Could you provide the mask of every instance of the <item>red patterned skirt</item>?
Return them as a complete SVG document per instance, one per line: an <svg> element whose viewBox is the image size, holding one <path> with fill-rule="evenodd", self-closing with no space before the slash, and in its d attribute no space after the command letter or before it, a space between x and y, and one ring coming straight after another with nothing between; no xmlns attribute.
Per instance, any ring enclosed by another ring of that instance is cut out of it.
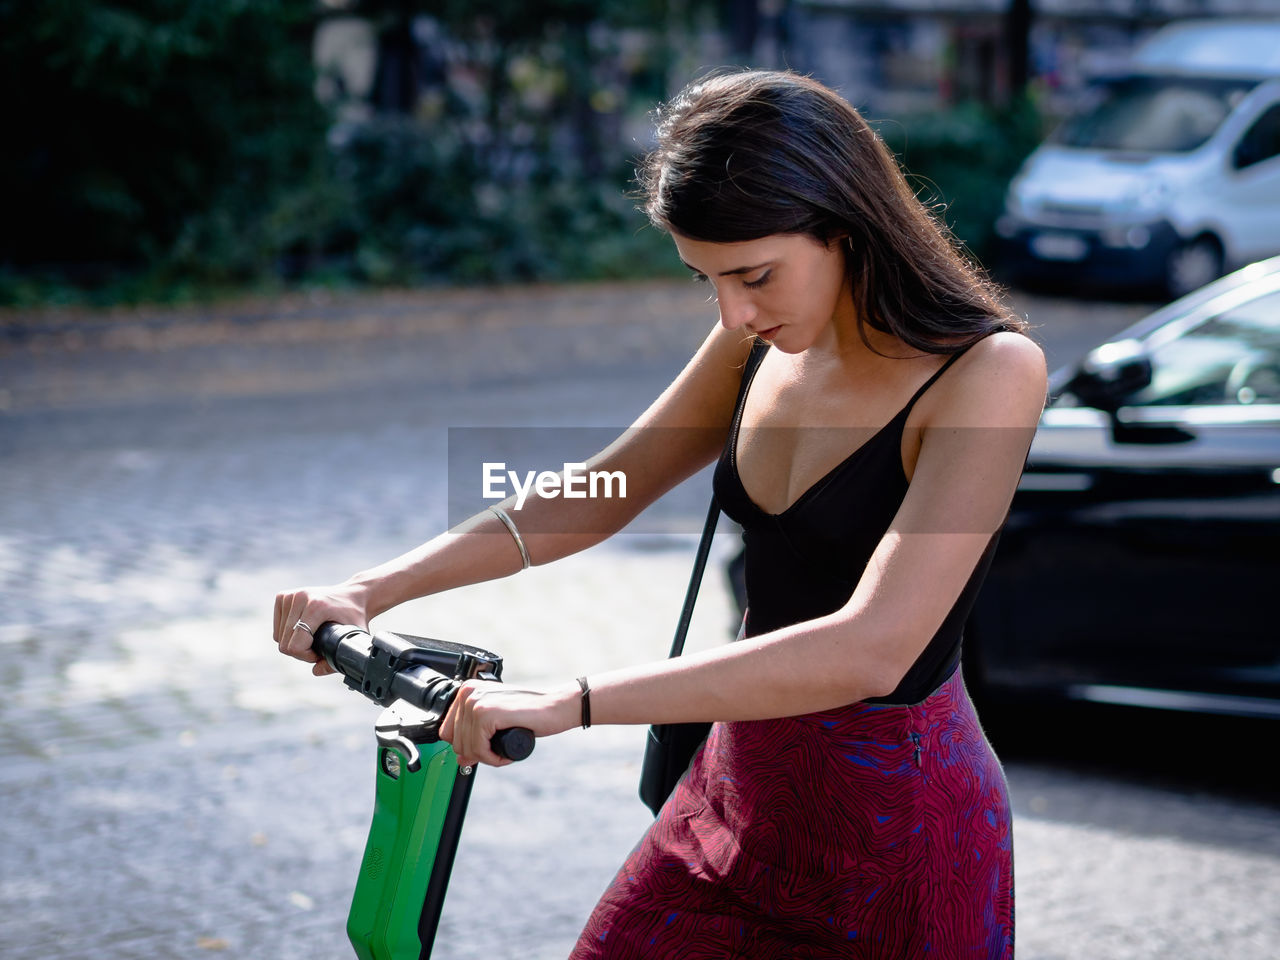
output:
<svg viewBox="0 0 1280 960"><path fill-rule="evenodd" d="M571 955L571 960L655 960L851 958L890 960L922 958L1012 958L1014 933L1011 816L1004 773L984 736L958 671L918 706L862 705L780 720L716 724L689 771L598 904Z"/></svg>

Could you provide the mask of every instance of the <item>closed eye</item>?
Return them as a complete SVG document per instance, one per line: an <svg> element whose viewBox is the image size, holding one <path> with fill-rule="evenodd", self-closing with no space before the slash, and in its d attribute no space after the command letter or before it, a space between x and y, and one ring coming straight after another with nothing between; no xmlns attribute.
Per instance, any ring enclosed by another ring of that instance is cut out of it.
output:
<svg viewBox="0 0 1280 960"><path fill-rule="evenodd" d="M709 283L708 277L705 274L695 271L691 278L694 282L702 284ZM714 290L707 296L707 303L714 302L717 298Z"/></svg>
<svg viewBox="0 0 1280 960"><path fill-rule="evenodd" d="M758 279L751 281L743 281L744 286L751 289L757 289L764 286L769 281L772 271L765 271Z"/></svg>

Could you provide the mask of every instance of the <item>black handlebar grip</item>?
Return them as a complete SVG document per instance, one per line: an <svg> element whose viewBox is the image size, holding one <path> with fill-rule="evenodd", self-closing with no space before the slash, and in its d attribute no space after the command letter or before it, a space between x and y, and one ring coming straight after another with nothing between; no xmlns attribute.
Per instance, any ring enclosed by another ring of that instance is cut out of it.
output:
<svg viewBox="0 0 1280 960"><path fill-rule="evenodd" d="M334 654L343 635L348 629L332 621L325 621L313 634L311 649L322 659L330 661L331 665Z"/></svg>
<svg viewBox="0 0 1280 960"><path fill-rule="evenodd" d="M536 741L533 733L525 728L516 727L498 731L490 740L491 749L501 757L516 761L526 759L533 751Z"/></svg>
<svg viewBox="0 0 1280 960"><path fill-rule="evenodd" d="M311 649L320 658L345 677L357 683L363 682L367 663L367 645L371 636L366 630L350 625L343 625L327 621L314 631Z"/></svg>

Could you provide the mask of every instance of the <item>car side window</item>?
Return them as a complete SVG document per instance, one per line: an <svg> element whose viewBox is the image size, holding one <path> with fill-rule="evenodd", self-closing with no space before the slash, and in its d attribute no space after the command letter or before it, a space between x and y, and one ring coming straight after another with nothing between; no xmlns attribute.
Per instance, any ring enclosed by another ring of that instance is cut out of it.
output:
<svg viewBox="0 0 1280 960"><path fill-rule="evenodd" d="M1233 161L1236 169L1243 169L1280 155L1280 104L1275 104L1263 113L1242 137L1234 150Z"/></svg>
<svg viewBox="0 0 1280 960"><path fill-rule="evenodd" d="M1280 290L1232 308L1163 343L1152 343L1149 350L1153 376L1150 385L1135 393L1125 405L1169 405L1280 404Z"/></svg>

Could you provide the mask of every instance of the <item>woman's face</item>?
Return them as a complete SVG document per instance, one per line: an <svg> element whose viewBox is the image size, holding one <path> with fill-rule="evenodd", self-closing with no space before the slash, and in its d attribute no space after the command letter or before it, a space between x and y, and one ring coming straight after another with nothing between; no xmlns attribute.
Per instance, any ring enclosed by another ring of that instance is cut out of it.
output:
<svg viewBox="0 0 1280 960"><path fill-rule="evenodd" d="M767 340L786 353L800 353L816 343L827 341L839 328L853 330L853 310L842 243L838 240L826 245L806 235L774 235L746 242L718 243L696 240L673 233L673 238L682 261L695 273L697 279L710 282L719 308L721 325L730 330L742 330Z"/></svg>

